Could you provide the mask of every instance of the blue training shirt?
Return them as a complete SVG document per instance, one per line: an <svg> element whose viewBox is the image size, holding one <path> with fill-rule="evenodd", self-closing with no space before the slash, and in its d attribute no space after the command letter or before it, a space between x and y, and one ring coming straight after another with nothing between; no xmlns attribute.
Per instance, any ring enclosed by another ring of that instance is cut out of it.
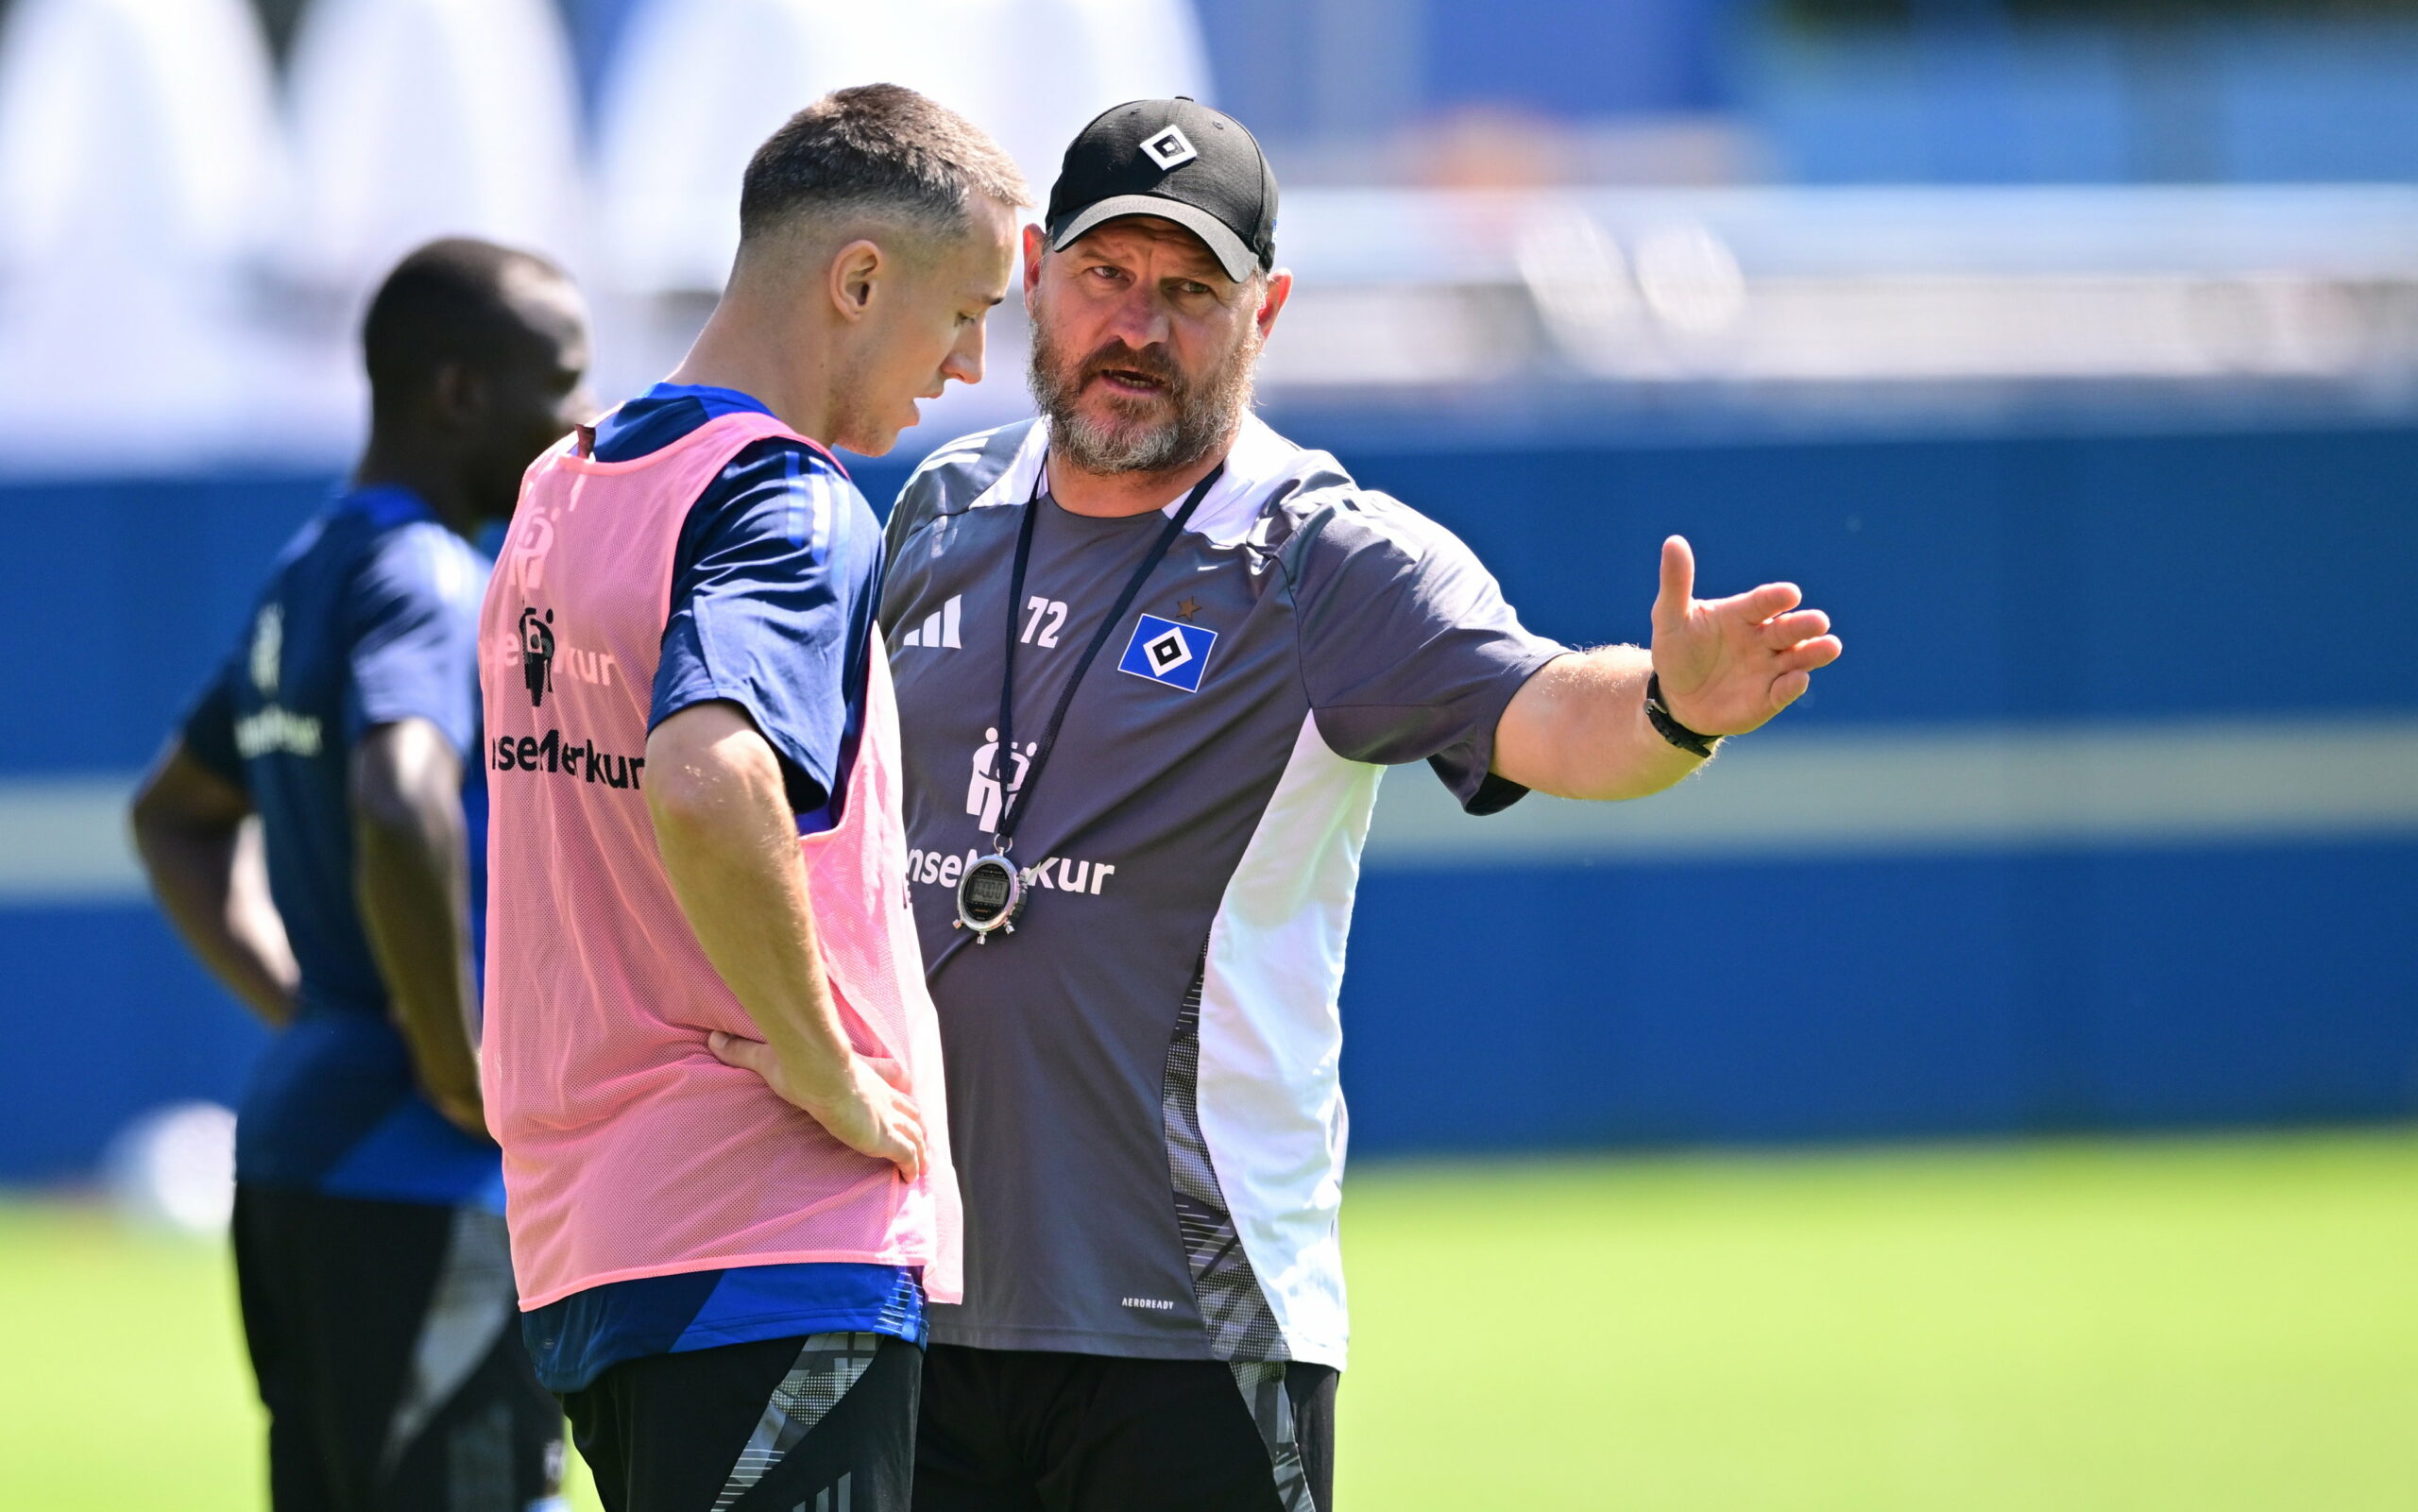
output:
<svg viewBox="0 0 2418 1512"><path fill-rule="evenodd" d="M449 1123L420 1096L355 903L349 769L352 752L369 728L412 717L431 721L465 757L465 808L470 835L473 949L484 945L485 791L483 764L469 756L478 743L477 623L490 561L441 523L414 492L382 485L342 493L290 543L272 570L241 643L189 713L180 735L195 760L247 790L262 822L272 893L300 970L296 1016L257 1063L238 1114L237 1178L244 1182L372 1199L502 1207L500 1151Z"/></svg>
<svg viewBox="0 0 2418 1512"><path fill-rule="evenodd" d="M651 726L695 704L724 700L741 705L778 755L802 834L829 828L858 747L866 657L875 648L884 543L870 507L843 473L812 449L775 437L744 447L690 506L675 548L668 616L649 721ZM603 1283L523 1315L523 1335L542 1384L557 1393L582 1389L612 1365L645 1356L827 1332L874 1332L922 1344L925 1332L921 1280L907 1266L808 1262L715 1270ZM743 392L661 382L598 422L594 453L604 463L630 462L672 444L721 414L771 412Z"/></svg>

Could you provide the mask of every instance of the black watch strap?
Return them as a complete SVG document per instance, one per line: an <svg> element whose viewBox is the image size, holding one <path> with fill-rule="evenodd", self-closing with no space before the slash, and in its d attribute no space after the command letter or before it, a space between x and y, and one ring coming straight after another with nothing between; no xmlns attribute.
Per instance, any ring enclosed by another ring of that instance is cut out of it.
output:
<svg viewBox="0 0 2418 1512"><path fill-rule="evenodd" d="M1653 727L1671 745L1702 758L1709 758L1722 737L1705 735L1689 728L1674 718L1663 701L1658 672L1649 675L1644 705L1646 715Z"/></svg>

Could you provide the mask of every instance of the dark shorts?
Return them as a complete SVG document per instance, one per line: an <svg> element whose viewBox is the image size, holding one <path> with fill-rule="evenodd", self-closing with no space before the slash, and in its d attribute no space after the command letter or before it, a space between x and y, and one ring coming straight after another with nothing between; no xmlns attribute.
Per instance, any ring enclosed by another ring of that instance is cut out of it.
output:
<svg viewBox="0 0 2418 1512"><path fill-rule="evenodd" d="M243 1185L237 1192L233 1233L244 1325L262 1399L269 1412L270 1496L276 1512L522 1512L557 1495L562 1462L561 1410L537 1382L520 1343L503 1219L481 1210L335 1198L304 1191Z"/></svg>
<svg viewBox="0 0 2418 1512"><path fill-rule="evenodd" d="M587 1387L562 1398L607 1512L908 1512L923 1352L911 1343L868 1333L837 1333L741 1344L625 1361L607 1369Z"/></svg>
<svg viewBox="0 0 2418 1512"><path fill-rule="evenodd" d="M1332 1507L1333 1415L1337 1371L1320 1366L1150 1360L933 1345L927 1358L913 1512L1328 1512Z"/></svg>

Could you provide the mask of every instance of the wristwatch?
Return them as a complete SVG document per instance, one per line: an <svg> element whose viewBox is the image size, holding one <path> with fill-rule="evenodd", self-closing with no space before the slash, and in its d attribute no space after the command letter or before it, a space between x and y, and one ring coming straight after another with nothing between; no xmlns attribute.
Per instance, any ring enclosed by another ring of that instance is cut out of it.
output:
<svg viewBox="0 0 2418 1512"><path fill-rule="evenodd" d="M1703 735L1683 725L1672 715L1663 700L1658 672L1649 675L1644 703L1645 713L1654 729L1670 744L1701 758L1709 758L1723 737Z"/></svg>

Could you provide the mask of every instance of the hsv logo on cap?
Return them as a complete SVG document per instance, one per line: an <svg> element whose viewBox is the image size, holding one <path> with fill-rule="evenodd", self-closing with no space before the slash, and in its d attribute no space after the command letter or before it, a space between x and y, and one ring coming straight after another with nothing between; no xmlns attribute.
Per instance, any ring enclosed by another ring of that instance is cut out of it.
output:
<svg viewBox="0 0 2418 1512"><path fill-rule="evenodd" d="M1218 637L1215 631L1146 614L1140 617L1118 665L1120 671L1192 692L1199 689Z"/></svg>
<svg viewBox="0 0 2418 1512"><path fill-rule="evenodd" d="M1199 152L1178 125L1169 125L1162 131L1144 142L1140 150L1164 171L1169 170L1199 158Z"/></svg>

